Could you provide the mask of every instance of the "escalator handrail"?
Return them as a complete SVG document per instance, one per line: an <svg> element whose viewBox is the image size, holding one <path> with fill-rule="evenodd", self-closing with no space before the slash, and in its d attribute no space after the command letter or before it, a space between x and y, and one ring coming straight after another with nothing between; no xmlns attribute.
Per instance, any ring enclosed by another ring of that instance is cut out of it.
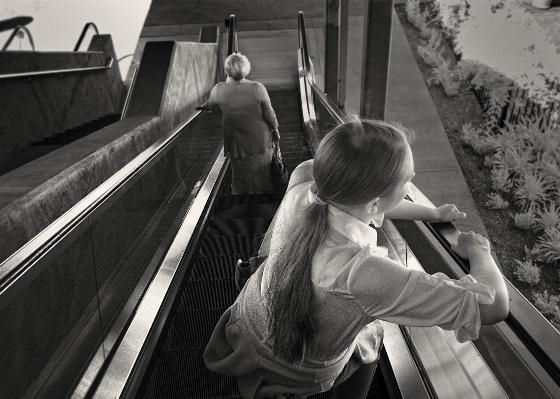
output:
<svg viewBox="0 0 560 399"><path fill-rule="evenodd" d="M228 45L227 56L228 56L234 53L238 53L238 37L236 20L236 16L232 14L230 17L228 27Z"/></svg>
<svg viewBox="0 0 560 399"><path fill-rule="evenodd" d="M85 37L87 30L91 27L95 30L95 34L99 36L99 32L97 27L94 22L89 22L85 24L85 25L73 50L74 52L78 51L79 47L80 47L82 42Z"/></svg>
<svg viewBox="0 0 560 399"><path fill-rule="evenodd" d="M510 310L506 322L555 382L560 385L560 333L555 328L519 291L504 275L510 301ZM468 261L459 257L451 249L450 242L456 242L460 232L451 222L430 224L424 223L434 236L443 246L465 274L469 273L470 267ZM412 201L429 207L435 207L423 193L416 186L412 185L408 196Z"/></svg>
<svg viewBox="0 0 560 399"><path fill-rule="evenodd" d="M4 306L30 281L47 267L41 260L61 242L64 238L68 234L87 219L98 207L120 195L126 187L141 176L141 171L152 164L167 152L182 131L200 115L203 111L197 111L186 120L181 123L168 134L154 143L57 219L0 264L0 309Z"/></svg>
<svg viewBox="0 0 560 399"><path fill-rule="evenodd" d="M303 11L298 11L298 28L299 46L303 52L303 62L305 71L308 78L311 83L315 83L315 79L313 65L310 56L309 47L306 32L305 24L305 20Z"/></svg>

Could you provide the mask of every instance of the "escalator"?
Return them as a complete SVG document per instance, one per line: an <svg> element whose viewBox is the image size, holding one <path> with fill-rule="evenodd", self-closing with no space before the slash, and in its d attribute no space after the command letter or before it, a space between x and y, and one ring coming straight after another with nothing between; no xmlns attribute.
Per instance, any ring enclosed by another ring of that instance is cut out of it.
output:
<svg viewBox="0 0 560 399"><path fill-rule="evenodd" d="M256 256L261 241L280 203L280 199L274 194L232 196L230 192L231 173L228 169L221 184L209 217L197 256L191 261L193 265L189 276L177 298L153 356L136 398L240 398L235 379L213 373L206 369L202 360L202 354L213 330L223 312L234 302L238 292L234 283L234 265L238 259L248 260L252 256ZM297 165L310 158L304 149L306 144L302 130L298 92L294 90L269 91L269 93L280 124L282 153L289 170L293 171ZM372 386L372 391L368 398L381 398L380 387L385 384L379 378ZM330 398L332 393L313 396L313 398Z"/></svg>
<svg viewBox="0 0 560 399"><path fill-rule="evenodd" d="M70 320L76 333L60 331L73 339L45 354L30 342L24 352L10 352L8 345L3 356L8 359L24 356L18 363L5 362L15 376L0 389L1 397L60 398L240 398L236 380L207 371L201 356L217 321L238 295L232 278L236 261L255 256L262 238L281 201L273 194L231 196L231 170L221 148L221 112L195 114L154 145L141 161L131 163L119 181L108 181L94 202L81 204L82 210L73 210L70 226L44 233L53 241L29 242L27 256L14 256L11 275L0 268L0 317L17 319L7 304L30 302L17 317L36 317L41 313L54 320L69 307L72 316L79 301L84 303L82 316ZM405 327L383 322L385 341L379 365L367 398L560 398L558 333L511 290L512 316L497 326L484 326L479 341L459 345L449 333L438 328ZM282 154L290 172L300 163L312 157L322 136L345 117L315 85L305 42L303 15L300 15L298 89L268 90L280 124ZM386 221L379 231L379 244L388 248L390 257L408 266L433 273L439 271L458 279L468 271L468 265L453 257L446 241L457 232L451 224L435 226L422 223ZM67 302L50 303L37 292L56 278L69 295ZM65 260L70 274L78 266L85 270L86 259L92 259L94 273L71 278L62 273ZM28 274L37 280L32 290L21 289L11 295L11 287L22 284ZM433 206L416 188L409 193L412 201ZM49 322L50 333L42 335L45 347L58 326ZM43 283L38 276L54 268L53 277ZM11 371L0 364L0 377L9 376ZM0 338L11 342L12 336L0 329ZM312 397L324 399L333 397L330 391ZM91 284L98 290L88 294ZM18 378L20 372L28 381Z"/></svg>

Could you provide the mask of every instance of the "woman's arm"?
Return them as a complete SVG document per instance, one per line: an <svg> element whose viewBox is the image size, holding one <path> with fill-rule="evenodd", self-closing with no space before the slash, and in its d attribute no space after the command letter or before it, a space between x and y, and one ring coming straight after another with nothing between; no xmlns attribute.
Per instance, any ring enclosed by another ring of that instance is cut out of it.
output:
<svg viewBox="0 0 560 399"><path fill-rule="evenodd" d="M399 205L392 211L385 213L385 218L393 219L416 220L430 222L443 222L452 221L465 218L466 214L457 210L455 205L448 204L435 208L431 208L403 199Z"/></svg>
<svg viewBox="0 0 560 399"><path fill-rule="evenodd" d="M490 249L490 245L487 239L473 232L459 234L458 244L452 244L452 249L460 256L469 260L470 266L470 275L474 277L478 283L485 284L492 287L496 290L494 301L491 305L480 304L479 306L482 324L493 324L505 319L509 312L509 297L506 285L502 274L491 255Z"/></svg>
<svg viewBox="0 0 560 399"><path fill-rule="evenodd" d="M209 98L205 103L198 107L196 108L198 109L207 110L211 110L215 108L219 105L217 98L218 85L215 85L212 89Z"/></svg>
<svg viewBox="0 0 560 399"><path fill-rule="evenodd" d="M279 125L277 121L275 113L271 105L270 99L266 89L263 84L258 84L259 99L261 102L261 106L264 118L271 129L277 131Z"/></svg>

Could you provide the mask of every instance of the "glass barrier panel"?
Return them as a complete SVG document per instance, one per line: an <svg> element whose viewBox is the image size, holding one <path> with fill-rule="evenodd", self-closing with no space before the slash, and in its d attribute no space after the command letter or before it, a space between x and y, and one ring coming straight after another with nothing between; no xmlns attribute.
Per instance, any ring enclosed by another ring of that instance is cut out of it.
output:
<svg viewBox="0 0 560 399"><path fill-rule="evenodd" d="M331 115L327 108L320 99L319 100L315 94L313 97L313 103L315 108L315 112L317 124L319 128L319 134L321 139L324 135L331 131L335 127L338 125L338 121Z"/></svg>
<svg viewBox="0 0 560 399"><path fill-rule="evenodd" d="M38 391L47 373L54 368L67 350L80 343L80 350L75 352L70 362L64 362L61 377L55 385L41 388L48 391L38 397L57 397L59 393L68 391L82 371L83 366L99 344L102 338L98 306L91 233L86 219L66 236L58 246L33 266L43 270L26 287L18 287L18 294L0 308L0 382L0 398L17 398Z"/></svg>
<svg viewBox="0 0 560 399"><path fill-rule="evenodd" d="M102 324L104 333L108 331L135 288L138 280L148 267L154 268L162 260L167 247L161 243L164 237L173 236L178 226L174 225L175 231L170 231L170 227L180 211L184 212L183 206L200 179L202 172L222 143L221 114L217 112L210 114L204 113L185 128L174 143L171 149L145 172L143 176L124 192L116 201L90 217L95 263L99 288Z"/></svg>

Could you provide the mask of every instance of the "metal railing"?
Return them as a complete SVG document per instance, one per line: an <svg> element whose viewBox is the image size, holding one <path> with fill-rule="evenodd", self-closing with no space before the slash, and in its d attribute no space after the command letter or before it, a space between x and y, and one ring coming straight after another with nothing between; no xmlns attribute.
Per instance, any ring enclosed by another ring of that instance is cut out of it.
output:
<svg viewBox="0 0 560 399"><path fill-rule="evenodd" d="M35 51L35 48L33 39L31 33L26 27L22 25L18 25L13 31L0 51L6 51L9 46L13 40L16 36L18 32L22 31L25 32L25 33L28 38L32 48L32 51Z"/></svg>
<svg viewBox="0 0 560 399"><path fill-rule="evenodd" d="M91 27L95 30L95 34L99 36L99 32L97 27L94 22L89 22L87 23L86 23L75 46L73 50L74 52L78 51L79 48L82 42L85 37L87 30Z"/></svg>
<svg viewBox="0 0 560 399"><path fill-rule="evenodd" d="M113 64L113 57L108 57L106 61L104 66L63 69L57 70L37 71L17 73L6 74L0 75L0 79L5 79L26 78L30 81L38 78L43 76L52 75L58 75L62 78L68 74L77 73L81 73L88 74L95 71L106 70L111 68Z"/></svg>
<svg viewBox="0 0 560 399"><path fill-rule="evenodd" d="M130 101L131 96L134 86L139 68L137 67L136 67L133 73L130 84L130 88L129 88L121 116L121 120L123 120L126 116L126 112L127 112Z"/></svg>

